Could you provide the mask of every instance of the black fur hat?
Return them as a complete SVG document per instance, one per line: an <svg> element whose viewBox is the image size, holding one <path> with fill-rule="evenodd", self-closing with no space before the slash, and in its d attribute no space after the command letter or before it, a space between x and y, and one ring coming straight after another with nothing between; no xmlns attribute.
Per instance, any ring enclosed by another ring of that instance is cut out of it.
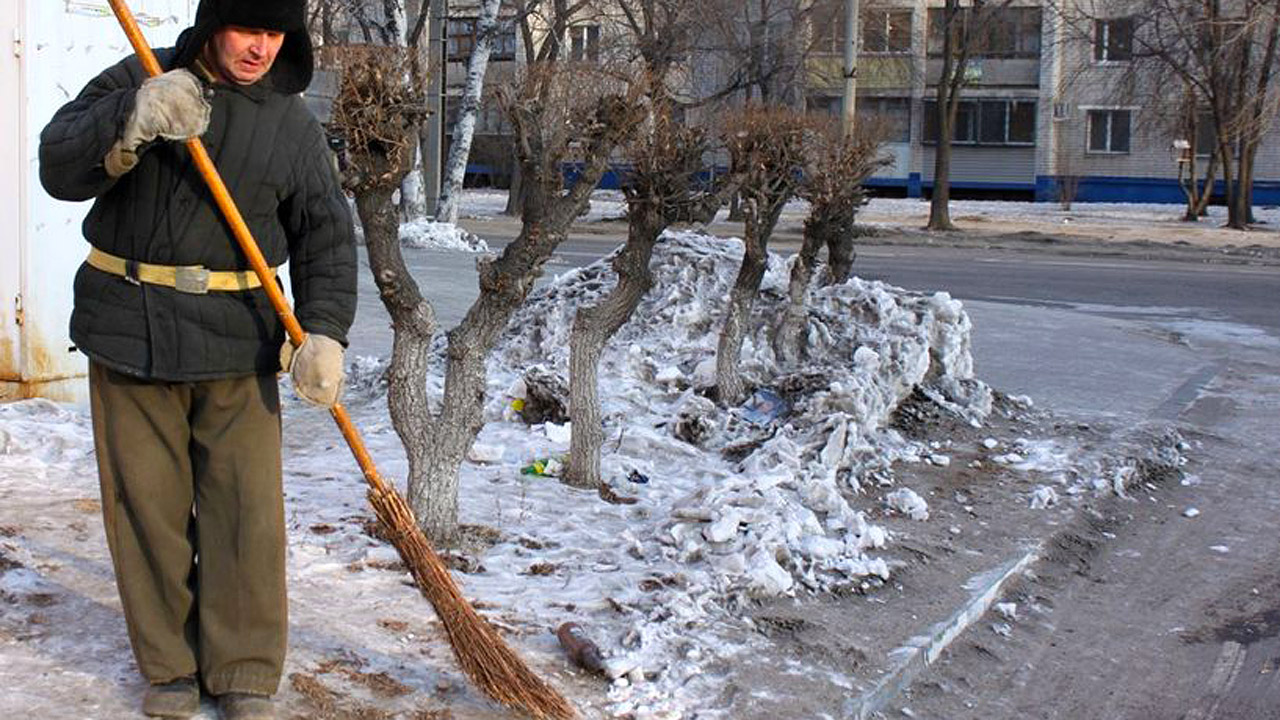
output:
<svg viewBox="0 0 1280 720"><path fill-rule="evenodd" d="M274 90L287 94L302 92L310 84L314 65L313 52L306 24L306 0L200 0L194 25L182 33L178 40L174 67L187 67L191 65L217 30L228 25L280 31L287 35L270 73Z"/></svg>

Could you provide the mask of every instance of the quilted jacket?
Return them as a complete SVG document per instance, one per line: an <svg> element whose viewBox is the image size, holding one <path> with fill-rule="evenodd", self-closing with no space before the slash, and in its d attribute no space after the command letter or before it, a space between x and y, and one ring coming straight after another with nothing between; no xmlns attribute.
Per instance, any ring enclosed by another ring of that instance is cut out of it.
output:
<svg viewBox="0 0 1280 720"><path fill-rule="evenodd" d="M355 313L357 266L351 217L322 128L299 97L274 91L272 79L292 70L274 67L271 76L250 86L207 84L206 93L212 105L211 123L202 139L270 266L287 262L295 310L304 329L344 342ZM139 150L139 164L117 180L108 177L101 160L119 136L144 75L137 57L129 57L99 75L74 99L59 110L42 133L39 153L41 182L52 197L72 201L94 200L82 230L90 245L125 259L165 265L202 265L212 270L245 270L249 267L182 142L157 142ZM164 381L191 381L276 372L284 331L263 289L196 295L157 285L139 285L84 264L75 277L71 340L93 360L134 376ZM161 64L168 67L176 50L157 51Z"/></svg>

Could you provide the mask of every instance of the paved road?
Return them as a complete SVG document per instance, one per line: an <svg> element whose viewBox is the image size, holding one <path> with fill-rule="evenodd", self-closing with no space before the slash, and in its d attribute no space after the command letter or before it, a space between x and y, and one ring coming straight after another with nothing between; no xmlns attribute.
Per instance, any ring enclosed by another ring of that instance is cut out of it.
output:
<svg viewBox="0 0 1280 720"><path fill-rule="evenodd" d="M1124 423L1177 422L1197 444L1192 456L1198 484L1160 489L1136 500L1083 564L1027 590L1045 610L1024 620L1010 638L993 638L985 623L958 640L925 682L899 704L922 718L1091 718L1221 720L1280 718L1280 466L1276 422L1280 415L1280 269L981 250L877 245L862 250L854 270L861 276L923 291L945 290L964 301L974 322L973 350L979 375L998 389L1025 395L1060 412ZM473 259L463 255L408 250L410 265L448 328L460 318L475 294ZM618 242L614 229L595 227L564 245L547 269L551 274L598 259ZM385 319L366 273L358 328ZM356 352L386 353L370 339L356 336ZM500 233L485 234L496 250L505 242ZM1203 513L1193 521L1181 513L1192 505Z"/></svg>

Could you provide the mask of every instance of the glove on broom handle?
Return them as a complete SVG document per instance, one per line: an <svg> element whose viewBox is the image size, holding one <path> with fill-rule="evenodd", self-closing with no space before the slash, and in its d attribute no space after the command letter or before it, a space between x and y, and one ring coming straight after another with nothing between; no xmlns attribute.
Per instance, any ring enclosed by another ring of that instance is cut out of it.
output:
<svg viewBox="0 0 1280 720"><path fill-rule="evenodd" d="M270 274L270 269L258 246L200 138L186 140L186 145L242 251L260 280L276 312L284 324L290 342L297 346L301 345L306 335L280 288ZM385 491L386 487L359 434L341 403L331 406L330 411L369 483L376 491ZM109 0L110 5L148 75L157 76L164 72L124 0Z"/></svg>

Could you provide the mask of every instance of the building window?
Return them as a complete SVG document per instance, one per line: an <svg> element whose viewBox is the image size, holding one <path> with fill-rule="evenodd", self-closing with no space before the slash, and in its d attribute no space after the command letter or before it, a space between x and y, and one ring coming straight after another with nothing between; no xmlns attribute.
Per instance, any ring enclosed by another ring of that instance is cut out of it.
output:
<svg viewBox="0 0 1280 720"><path fill-rule="evenodd" d="M1093 153L1128 153L1130 149L1131 127L1131 110L1089 110L1088 118L1089 151Z"/></svg>
<svg viewBox="0 0 1280 720"><path fill-rule="evenodd" d="M862 42L861 53L909 53L911 49L912 11L889 11L869 11L862 14Z"/></svg>
<svg viewBox="0 0 1280 720"><path fill-rule="evenodd" d="M858 97L855 113L860 123L864 122L881 124L885 133L883 139L886 142L905 143L910 141L911 116L910 111L910 99L899 97Z"/></svg>
<svg viewBox="0 0 1280 720"><path fill-rule="evenodd" d="M985 99L960 102L953 134L953 144L966 144L1000 146L1021 146L1034 145L1036 132L1036 100L1023 100ZM936 111L937 103L933 100L926 100L923 105L924 117L924 143L937 143L939 134Z"/></svg>
<svg viewBox="0 0 1280 720"><path fill-rule="evenodd" d="M1133 18L1119 18L1107 20L1099 20L1095 21L1094 60L1100 62L1126 62L1132 60L1133 48L1133 31L1134 25Z"/></svg>
<svg viewBox="0 0 1280 720"><path fill-rule="evenodd" d="M460 18L458 19L449 19L447 23L447 52L449 60L466 60L470 58L475 46L475 34L476 18Z"/></svg>
<svg viewBox="0 0 1280 720"><path fill-rule="evenodd" d="M570 40L570 60L580 62L598 62L600 58L600 25L578 25L569 28Z"/></svg>
<svg viewBox="0 0 1280 720"><path fill-rule="evenodd" d="M468 61L475 47L477 35L477 18L457 18L448 20L447 29L447 53L449 61ZM515 29L508 23L499 26L490 55L490 61L514 61L516 53L517 39Z"/></svg>
<svg viewBox="0 0 1280 720"><path fill-rule="evenodd" d="M975 11L969 8L960 9L955 21L967 25L975 22L970 35L972 42L970 57L981 58L1038 58L1041 53L1041 37L1042 13L1040 9L1023 7L1013 8L1006 7L993 10ZM940 8L931 8L928 14L928 24L927 51L930 56L941 56L944 45L944 10Z"/></svg>

